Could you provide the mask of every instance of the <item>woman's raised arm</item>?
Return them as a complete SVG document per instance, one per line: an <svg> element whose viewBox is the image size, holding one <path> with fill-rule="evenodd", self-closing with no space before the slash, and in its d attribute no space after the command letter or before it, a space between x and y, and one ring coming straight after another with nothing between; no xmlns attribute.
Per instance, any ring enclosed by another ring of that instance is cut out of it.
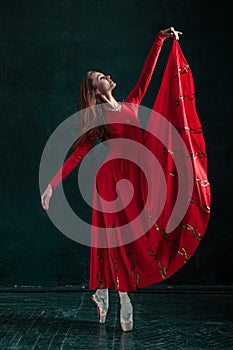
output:
<svg viewBox="0 0 233 350"><path fill-rule="evenodd" d="M156 37L152 47L147 57L137 83L133 90L129 94L125 101L129 103L140 104L140 103L146 92L154 71L164 40L169 37L179 40L179 36L183 32L177 31L172 27L170 27L164 30L160 30Z"/></svg>

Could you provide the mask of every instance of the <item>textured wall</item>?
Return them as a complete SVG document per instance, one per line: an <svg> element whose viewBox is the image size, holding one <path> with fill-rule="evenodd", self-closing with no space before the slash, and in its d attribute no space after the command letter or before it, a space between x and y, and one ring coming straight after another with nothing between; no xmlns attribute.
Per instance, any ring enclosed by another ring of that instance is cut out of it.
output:
<svg viewBox="0 0 233 350"><path fill-rule="evenodd" d="M212 213L207 232L194 257L174 276L167 283L231 284L233 280L231 265L231 249L233 242L230 220L231 208L229 187L232 175L232 116L230 112L230 85L228 68L233 60L227 42L231 35L225 26L227 13L220 8L207 7L202 0L190 1L119 0L115 2L85 0L77 1L71 0L43 2L34 0L20 2L14 1L3 6L0 17L1 83L1 106L2 150L0 175L1 179L1 237L0 286L29 285L55 286L70 284L88 286L89 270L89 248L78 244L67 238L54 227L40 205L40 196L38 182L38 172L41 155L46 142L53 130L66 118L77 111L77 100L80 81L83 74L90 69L98 69L110 74L119 83L116 92L121 101L134 85L142 67L144 60L159 29L173 25L184 32L180 43L184 53L191 66L195 80L197 109L204 131L209 159L209 180L212 185ZM157 91L171 44L166 41L148 92L144 99L143 104L150 107ZM64 181L68 192L72 193L74 174ZM75 204L79 199L78 194L74 194L70 200Z"/></svg>

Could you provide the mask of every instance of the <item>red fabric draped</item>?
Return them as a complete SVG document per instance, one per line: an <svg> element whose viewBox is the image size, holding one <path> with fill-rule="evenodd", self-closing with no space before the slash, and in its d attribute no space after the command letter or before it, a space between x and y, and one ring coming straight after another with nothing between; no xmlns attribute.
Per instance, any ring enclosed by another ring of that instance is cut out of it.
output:
<svg viewBox="0 0 233 350"><path fill-rule="evenodd" d="M164 271L164 278L167 278L175 272L192 256L204 235L206 231L210 215L210 209L211 197L210 186L207 176L207 157L205 143L201 124L197 114L195 103L195 93L193 77L190 67L184 56L180 46L177 40L173 40L172 48L168 60L160 88L154 103L153 109L156 113L151 115L144 136L144 145L153 152L154 156L158 159L162 167L166 179L167 189L166 200L163 211L158 219L154 224L157 235L156 240L159 244L155 242L151 249L157 259L161 259L166 268ZM179 189L180 180L186 176L187 183L193 182L193 187L191 193L185 193L185 188L182 195L184 200L188 200L189 204L186 212L178 226L170 232L165 231L174 207ZM175 136L174 132L171 132L171 128L164 129L163 118L156 117L157 113L162 116L174 126L181 137L187 149L186 153L176 148L177 144L174 140ZM180 174L180 179L174 160L174 156L178 156L183 163L183 174ZM156 136L161 132L167 141L167 148ZM187 171L186 165L187 159L192 166L193 176L190 180L190 171ZM159 184L159 174L157 178L152 169L151 176L155 178L153 182ZM156 205L156 194L150 208L152 211L152 204ZM149 233L153 242L153 238L152 231Z"/></svg>

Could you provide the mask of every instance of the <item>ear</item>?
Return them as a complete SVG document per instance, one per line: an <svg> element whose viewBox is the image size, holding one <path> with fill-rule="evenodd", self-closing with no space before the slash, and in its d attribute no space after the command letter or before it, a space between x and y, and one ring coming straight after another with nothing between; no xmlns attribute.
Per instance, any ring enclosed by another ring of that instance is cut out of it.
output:
<svg viewBox="0 0 233 350"><path fill-rule="evenodd" d="M98 88L96 88L94 93L95 93L96 96L100 94L100 92Z"/></svg>

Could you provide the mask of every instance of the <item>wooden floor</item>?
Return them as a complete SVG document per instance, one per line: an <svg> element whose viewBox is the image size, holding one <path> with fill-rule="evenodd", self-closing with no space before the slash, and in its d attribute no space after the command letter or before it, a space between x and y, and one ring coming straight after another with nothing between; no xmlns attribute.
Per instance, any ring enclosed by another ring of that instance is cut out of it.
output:
<svg viewBox="0 0 233 350"><path fill-rule="evenodd" d="M91 300L91 291L56 291L8 292L0 291L0 350L6 350L11 349L34 350L38 349L45 350L103 349L170 350L233 350L233 290L198 290L182 289L164 291L160 290L154 291L153 290L129 293L134 307L134 328L132 332L122 332L119 321L119 303L118 296L115 291L110 291L110 306L106 324L101 326L97 322L97 315L95 306Z"/></svg>

